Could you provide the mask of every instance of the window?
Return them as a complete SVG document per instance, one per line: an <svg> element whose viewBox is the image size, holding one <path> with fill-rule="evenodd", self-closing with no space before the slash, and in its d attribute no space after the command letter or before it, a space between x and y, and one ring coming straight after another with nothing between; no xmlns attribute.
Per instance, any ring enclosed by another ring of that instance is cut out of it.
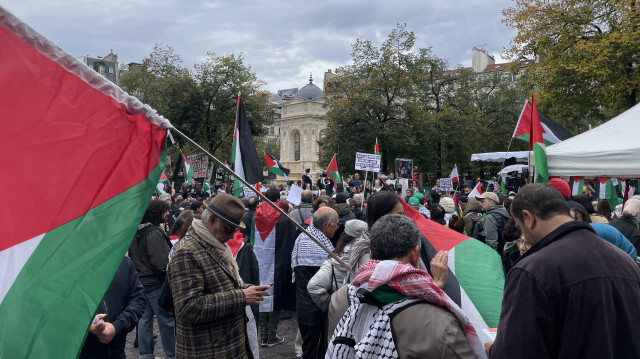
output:
<svg viewBox="0 0 640 359"><path fill-rule="evenodd" d="M275 132L274 128L272 125L270 128L270 133L272 136Z"/></svg>
<svg viewBox="0 0 640 359"><path fill-rule="evenodd" d="M109 74L113 74L114 73L114 69L113 67L109 67L108 70Z"/></svg>
<svg viewBox="0 0 640 359"><path fill-rule="evenodd" d="M301 143L300 132L298 131L296 131L293 137L294 137L294 161L299 161L300 159L300 141Z"/></svg>

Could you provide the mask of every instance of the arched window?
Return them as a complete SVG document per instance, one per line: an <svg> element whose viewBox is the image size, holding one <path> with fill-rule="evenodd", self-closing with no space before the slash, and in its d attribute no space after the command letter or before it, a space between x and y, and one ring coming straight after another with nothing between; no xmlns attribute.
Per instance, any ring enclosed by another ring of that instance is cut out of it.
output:
<svg viewBox="0 0 640 359"><path fill-rule="evenodd" d="M301 138L300 132L297 129L292 131L291 135L293 142L293 155L294 161L299 161L300 159Z"/></svg>

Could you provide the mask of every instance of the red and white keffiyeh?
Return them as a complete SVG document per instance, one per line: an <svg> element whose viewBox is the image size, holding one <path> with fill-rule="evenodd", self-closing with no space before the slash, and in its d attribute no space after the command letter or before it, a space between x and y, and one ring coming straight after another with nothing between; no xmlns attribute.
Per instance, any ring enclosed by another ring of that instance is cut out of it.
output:
<svg viewBox="0 0 640 359"><path fill-rule="evenodd" d="M424 270L416 268L409 264L390 260L385 261L371 260L362 265L357 272L356 277L352 283L354 287L364 288L371 291L383 285L387 285L408 297L421 299L446 309L455 315L464 331L465 336L472 349L478 358L486 358L483 346L473 326L457 304L450 299L447 294L437 286L430 275Z"/></svg>

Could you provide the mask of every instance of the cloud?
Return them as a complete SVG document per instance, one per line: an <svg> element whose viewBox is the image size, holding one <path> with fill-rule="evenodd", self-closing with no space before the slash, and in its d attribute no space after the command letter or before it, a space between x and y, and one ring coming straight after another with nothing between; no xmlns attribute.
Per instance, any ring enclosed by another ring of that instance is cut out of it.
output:
<svg viewBox="0 0 640 359"><path fill-rule="evenodd" d="M219 54L241 53L260 79L267 82L266 89L274 92L281 88L301 87L308 83L309 72L314 74L314 83L321 87L324 71L351 63L351 45L360 37L370 40L378 47L398 23L407 25L407 30L416 32L416 48L431 47L436 56L447 58L453 67L457 64L470 65L472 47L482 47L495 56L505 47L513 34L501 23L501 9L512 5L508 0L482 1L438 0L405 2L401 3L377 0L272 2L242 0L231 2L190 0L185 2L170 0L115 0L107 4L95 1L77 0L57 1L5 0L3 6L31 26L75 56L103 56L113 49L121 63L138 62L150 54L155 44L165 44L173 47L189 67L203 59L209 50Z"/></svg>

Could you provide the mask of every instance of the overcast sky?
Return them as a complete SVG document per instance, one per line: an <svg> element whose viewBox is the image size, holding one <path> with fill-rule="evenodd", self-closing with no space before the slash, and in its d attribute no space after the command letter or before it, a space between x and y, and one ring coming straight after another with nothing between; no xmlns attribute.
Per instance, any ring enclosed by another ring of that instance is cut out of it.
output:
<svg viewBox="0 0 640 359"><path fill-rule="evenodd" d="M311 72L321 88L324 71L351 63L351 46L357 38L365 38L379 46L398 23L407 23L407 29L416 33L416 47L432 47L435 55L448 59L452 65L471 66L471 51L474 46L485 49L500 63L499 54L513 35L502 23L501 9L512 6L511 0L468 0L378 1L359 0L355 1L249 1L239 0L226 2L191 0L176 1L126 0L97 1L77 0L54 1L4 0L0 5L73 55L105 56L112 49L119 57L119 63L139 62L151 53L155 44L171 45L189 68L203 59L208 50L220 55L240 52L258 77L267 83L266 89L274 92L280 89L305 86Z"/></svg>

